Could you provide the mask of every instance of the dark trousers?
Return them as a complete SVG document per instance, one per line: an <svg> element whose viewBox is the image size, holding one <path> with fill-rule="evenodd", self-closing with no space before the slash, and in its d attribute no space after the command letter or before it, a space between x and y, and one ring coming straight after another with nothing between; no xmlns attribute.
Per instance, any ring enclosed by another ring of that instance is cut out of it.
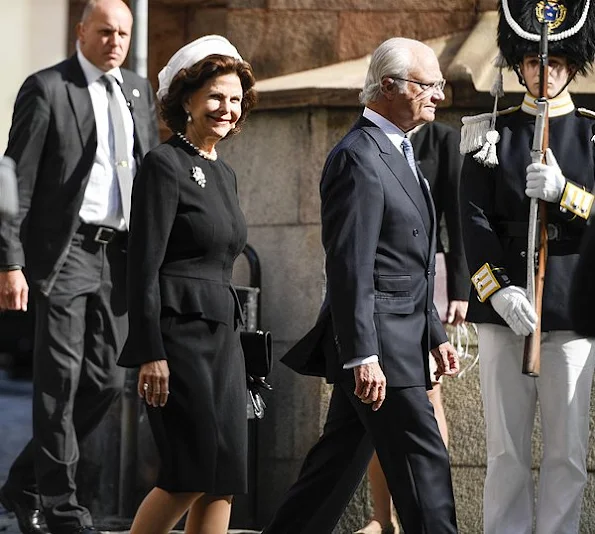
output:
<svg viewBox="0 0 595 534"><path fill-rule="evenodd" d="M362 478L375 448L387 480L405 534L451 534L457 532L454 503L448 455L439 432L431 405L424 387L388 388L384 405L376 412L355 397L353 381L335 385L323 434L307 455L296 483L292 486L270 524L264 529L263 534L331 534Z"/></svg>
<svg viewBox="0 0 595 534"><path fill-rule="evenodd" d="M123 386L124 371L115 364L127 334L127 321L125 295L125 236L107 244L96 243L90 238L75 233L66 260L57 277L49 296L35 294L36 315L33 378L33 437L12 465L6 487L10 493L20 492L28 499L30 506L42 506L51 531L56 534L79 526L93 524L89 511L77 502L75 476L79 453L78 443L96 427Z"/></svg>

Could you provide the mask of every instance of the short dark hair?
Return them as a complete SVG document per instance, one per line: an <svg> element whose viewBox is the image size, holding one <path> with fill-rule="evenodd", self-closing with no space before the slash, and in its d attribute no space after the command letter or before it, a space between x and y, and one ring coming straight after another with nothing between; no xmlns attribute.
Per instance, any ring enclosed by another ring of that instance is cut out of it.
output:
<svg viewBox="0 0 595 534"><path fill-rule="evenodd" d="M246 62L232 57L219 55L210 55L186 69L182 69L176 74L171 83L168 92L161 101L160 108L161 117L169 128L175 132L184 132L187 124L187 114L183 106L192 93L201 88L209 80L215 77L233 73L237 74L240 80L243 92L243 96L241 104L241 116L233 129L229 132L228 136L238 133L249 112L257 102L257 94L254 88L255 81L251 66Z"/></svg>

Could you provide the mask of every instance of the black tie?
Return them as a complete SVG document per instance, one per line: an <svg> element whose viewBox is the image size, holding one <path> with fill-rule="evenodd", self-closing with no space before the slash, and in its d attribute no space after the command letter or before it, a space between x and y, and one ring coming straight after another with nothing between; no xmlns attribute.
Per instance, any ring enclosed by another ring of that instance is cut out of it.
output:
<svg viewBox="0 0 595 534"><path fill-rule="evenodd" d="M106 74L101 78L106 87L107 91L108 106L111 123L111 135L113 139L116 172L118 179L123 216L125 221L126 227L129 228L131 198L133 178L129 164L128 157L126 134L121 108L114 92L114 84L119 82L112 76Z"/></svg>

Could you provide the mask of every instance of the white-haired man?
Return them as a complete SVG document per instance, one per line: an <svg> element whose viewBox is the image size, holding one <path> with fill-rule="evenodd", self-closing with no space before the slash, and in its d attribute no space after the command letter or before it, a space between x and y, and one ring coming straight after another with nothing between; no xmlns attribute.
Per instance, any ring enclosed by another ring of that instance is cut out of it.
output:
<svg viewBox="0 0 595 534"><path fill-rule="evenodd" d="M335 385L323 434L307 456L298 479L263 534L331 533L363 476L375 447L405 532L443 534L457 532L449 459L425 390L431 388L427 354L431 348L441 374L454 375L459 371L456 351L448 342L432 300L436 239L434 208L426 181L415 164L412 148L404 133L423 123L434 120L436 104L444 99L444 82L434 51L418 41L396 38L387 40L373 53L361 99L365 107L362 117L331 152L324 167L321 184L322 239L326 254L327 291L317 324L282 360L299 373L324 376Z"/></svg>

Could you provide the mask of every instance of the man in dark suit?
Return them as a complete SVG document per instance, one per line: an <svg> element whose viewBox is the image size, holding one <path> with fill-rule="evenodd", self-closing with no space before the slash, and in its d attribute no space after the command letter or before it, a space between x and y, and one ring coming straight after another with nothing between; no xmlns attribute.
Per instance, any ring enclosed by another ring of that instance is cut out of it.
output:
<svg viewBox="0 0 595 534"><path fill-rule="evenodd" d="M406 134L412 144L417 164L429 184L436 215L436 256L434 286L434 303L442 322L456 327L465 321L470 285L464 252L460 218L460 211L458 193L462 158L459 151L460 135L458 130L444 123L434 121L421 124ZM373 455L368 471L368 477L373 505L372 515L368 523L354 534L392 534L398 531L388 486L376 455ZM442 377L435 378L436 366L433 357L429 355L432 386L428 394L444 443L448 448L448 428L442 398Z"/></svg>
<svg viewBox="0 0 595 534"><path fill-rule="evenodd" d="M128 332L125 299L125 258L132 178L144 154L159 142L153 94L148 81L120 67L128 53L133 15L122 0L90 0L77 27L77 54L61 63L34 74L25 81L17 97L6 154L17 162L20 209L16 218L0 220L0 309L27 310L30 286L36 313L34 353L33 438L12 465L7 481L0 491L0 503L16 513L22 533L45 532L41 509L53 534L92 533L90 512L77 502L74 477L78 458L78 443L98 424L123 385L123 376L115 362Z"/></svg>
<svg viewBox="0 0 595 534"><path fill-rule="evenodd" d="M418 41L396 38L383 42L373 54L360 100L366 106L361 119L329 154L321 180L322 239L326 254L327 293L316 325L282 360L298 372L323 376L335 383L323 436L308 454L298 479L263 534L331 533L361 479L375 447L406 533L444 534L457 532L449 462L426 392L431 387L427 354L431 348L440 374L453 375L459 371L456 351L449 343L432 302L436 232L435 213L427 183L417 166L405 133L421 123L434 120L436 104L444 98L444 83L436 56L430 48Z"/></svg>

